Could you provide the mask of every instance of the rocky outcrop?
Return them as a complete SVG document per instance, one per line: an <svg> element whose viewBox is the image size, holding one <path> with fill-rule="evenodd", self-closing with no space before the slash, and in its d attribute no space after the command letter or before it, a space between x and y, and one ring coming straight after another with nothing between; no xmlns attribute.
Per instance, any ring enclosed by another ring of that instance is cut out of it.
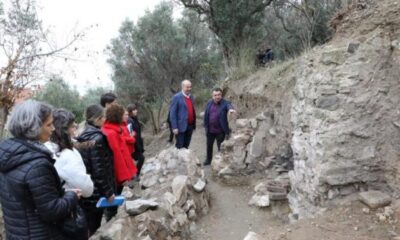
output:
<svg viewBox="0 0 400 240"><path fill-rule="evenodd" d="M142 173L140 185L131 190L125 187L123 193L127 200L124 207L121 207L117 216L101 228L98 232L92 239L124 239L128 240L145 239L188 239L192 230L195 226L195 222L199 217L208 213L209 209L209 195L207 191L206 182L203 170L199 167L200 163L190 150L185 149L179 150L173 147L163 151L155 157L147 160L142 169Z"/></svg>

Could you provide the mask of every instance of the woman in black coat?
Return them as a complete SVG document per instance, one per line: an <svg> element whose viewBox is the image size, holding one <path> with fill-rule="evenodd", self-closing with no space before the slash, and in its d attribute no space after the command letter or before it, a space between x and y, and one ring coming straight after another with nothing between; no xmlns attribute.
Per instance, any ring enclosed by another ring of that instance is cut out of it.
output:
<svg viewBox="0 0 400 240"><path fill-rule="evenodd" d="M79 150L84 161L88 174L90 174L94 185L94 191L91 197L87 198L82 198L81 205L84 209L86 213L90 235L93 235L100 226L103 214L103 208L96 208L97 201L102 197L107 197L109 202L112 202L115 196L116 186L114 174L113 159L113 155L108 145L106 136L102 133L101 128L105 121L105 109L99 105L91 105L86 110L86 124L84 130L77 139L79 143L92 142L95 144L89 144L88 147L81 147Z"/></svg>
<svg viewBox="0 0 400 240"><path fill-rule="evenodd" d="M5 225L6 239L32 239L36 240L55 239L68 239L60 230L60 226L65 219L69 217L76 208L81 192L77 189L63 190L56 170L53 165L54 161L51 154L42 143L48 141L54 129L52 121L52 110L50 106L33 100L28 100L15 107L9 119L8 128L13 137L0 143L0 195Z"/></svg>
<svg viewBox="0 0 400 240"><path fill-rule="evenodd" d="M145 150L144 151L144 146L143 142L141 125L138 119L138 109L136 104L131 104L127 106L128 116L129 114L128 123L128 128L130 132L134 132L136 133L135 138L136 138L135 147L134 145L135 150L132 156L136 161L137 161L136 166L138 170L137 177L136 177L139 181L140 172L144 163L145 159L144 155L143 154Z"/></svg>

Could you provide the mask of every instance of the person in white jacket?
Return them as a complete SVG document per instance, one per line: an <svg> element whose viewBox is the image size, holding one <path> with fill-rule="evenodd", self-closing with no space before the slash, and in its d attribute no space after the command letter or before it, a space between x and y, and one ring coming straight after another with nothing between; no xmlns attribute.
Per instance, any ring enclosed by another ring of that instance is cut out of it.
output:
<svg viewBox="0 0 400 240"><path fill-rule="evenodd" d="M53 122L55 129L50 139L50 142L45 143L46 147L53 153L53 158L56 160L54 165L57 171L59 176L63 182L63 187L66 189L80 189L83 197L89 197L92 195L94 186L89 174L87 174L86 168L80 153L73 147L73 138L75 137L76 129L75 117L74 114L64 109L58 109L53 112Z"/></svg>

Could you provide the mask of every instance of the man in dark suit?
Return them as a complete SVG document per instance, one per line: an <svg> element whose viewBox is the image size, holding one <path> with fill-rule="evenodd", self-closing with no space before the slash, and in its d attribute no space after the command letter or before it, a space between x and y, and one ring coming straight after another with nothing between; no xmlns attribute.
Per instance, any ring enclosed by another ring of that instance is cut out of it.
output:
<svg viewBox="0 0 400 240"><path fill-rule="evenodd" d="M171 127L173 132L176 137L176 147L179 149L184 148L188 148L190 144L191 138L193 131L196 127L196 115L193 96L191 94L192 83L188 80L184 80L181 85L182 91L174 95L171 102L170 111L170 119Z"/></svg>
<svg viewBox="0 0 400 240"><path fill-rule="evenodd" d="M232 114L236 112L230 102L223 99L222 94L222 88L214 88L212 92L212 99L209 100L206 106L204 117L204 126L206 131L207 143L207 157L203 165L210 165L212 160L213 148L214 142L216 139L217 143L218 151L220 151L220 147L225 138L230 132L228 121L228 114Z"/></svg>

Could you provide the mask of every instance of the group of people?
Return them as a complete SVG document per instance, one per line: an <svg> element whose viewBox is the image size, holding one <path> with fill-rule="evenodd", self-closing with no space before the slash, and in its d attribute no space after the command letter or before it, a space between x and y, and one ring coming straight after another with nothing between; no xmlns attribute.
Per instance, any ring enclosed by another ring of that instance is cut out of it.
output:
<svg viewBox="0 0 400 240"><path fill-rule="evenodd" d="M87 229L81 237L87 240L100 226L104 215L107 221L117 214L117 207L106 208L97 208L96 204L101 197L105 197L110 203L114 200L115 196L120 195L124 186L132 187L134 181L138 179L144 160L143 154L144 150L141 134L141 127L137 118L137 105L129 105L126 109L117 103L117 97L110 92L101 96L101 105L92 105L87 107L85 115L85 125L83 131L77 136L77 125L74 114L65 109L56 109L44 103L33 100L28 100L18 105L13 109L7 125L8 130L14 136L0 143L0 199L2 207L7 239L72 239L65 231L65 223L79 209L83 211L87 224Z"/></svg>
<svg viewBox="0 0 400 240"><path fill-rule="evenodd" d="M173 96L169 110L168 121L170 128L176 139L176 149L188 148L190 144L193 131L196 129L196 113L194 101L194 98L191 93L192 85L189 80L184 80L181 84L181 91ZM207 102L204 114L204 125L207 142L206 141L207 151L207 156L203 164L205 166L211 164L213 152L213 146L216 140L218 150L219 152L222 142L230 135L230 130L228 122L228 115L236 113L232 104L222 97L222 88L214 88L212 91L212 98Z"/></svg>
<svg viewBox="0 0 400 240"><path fill-rule="evenodd" d="M88 239L100 227L103 217L108 221L117 214L117 207L97 208L96 204L102 196L111 202L122 192L124 186L133 187L133 183L140 180L139 175L145 159L141 127L137 118L138 112L137 106L132 104L125 108L117 103L117 97L111 93L101 95L100 104L87 107L85 114L85 124L79 135L74 114L66 109L55 109L51 106L34 100L28 100L14 107L6 127L13 137L0 142L0 198L3 214L7 239ZM177 149L189 147L192 134L196 127L196 113L194 99L191 93L192 83L185 79L182 83L182 91L173 96L169 112L170 127L175 136ZM212 98L206 105L204 123L207 139L207 156L203 165L211 164L214 142L217 141L218 150L229 132L228 114L236 112L231 103L222 98L222 90L215 87L212 91ZM71 217L75 217L79 209L88 223L80 238L72 237L66 233L65 224Z"/></svg>

